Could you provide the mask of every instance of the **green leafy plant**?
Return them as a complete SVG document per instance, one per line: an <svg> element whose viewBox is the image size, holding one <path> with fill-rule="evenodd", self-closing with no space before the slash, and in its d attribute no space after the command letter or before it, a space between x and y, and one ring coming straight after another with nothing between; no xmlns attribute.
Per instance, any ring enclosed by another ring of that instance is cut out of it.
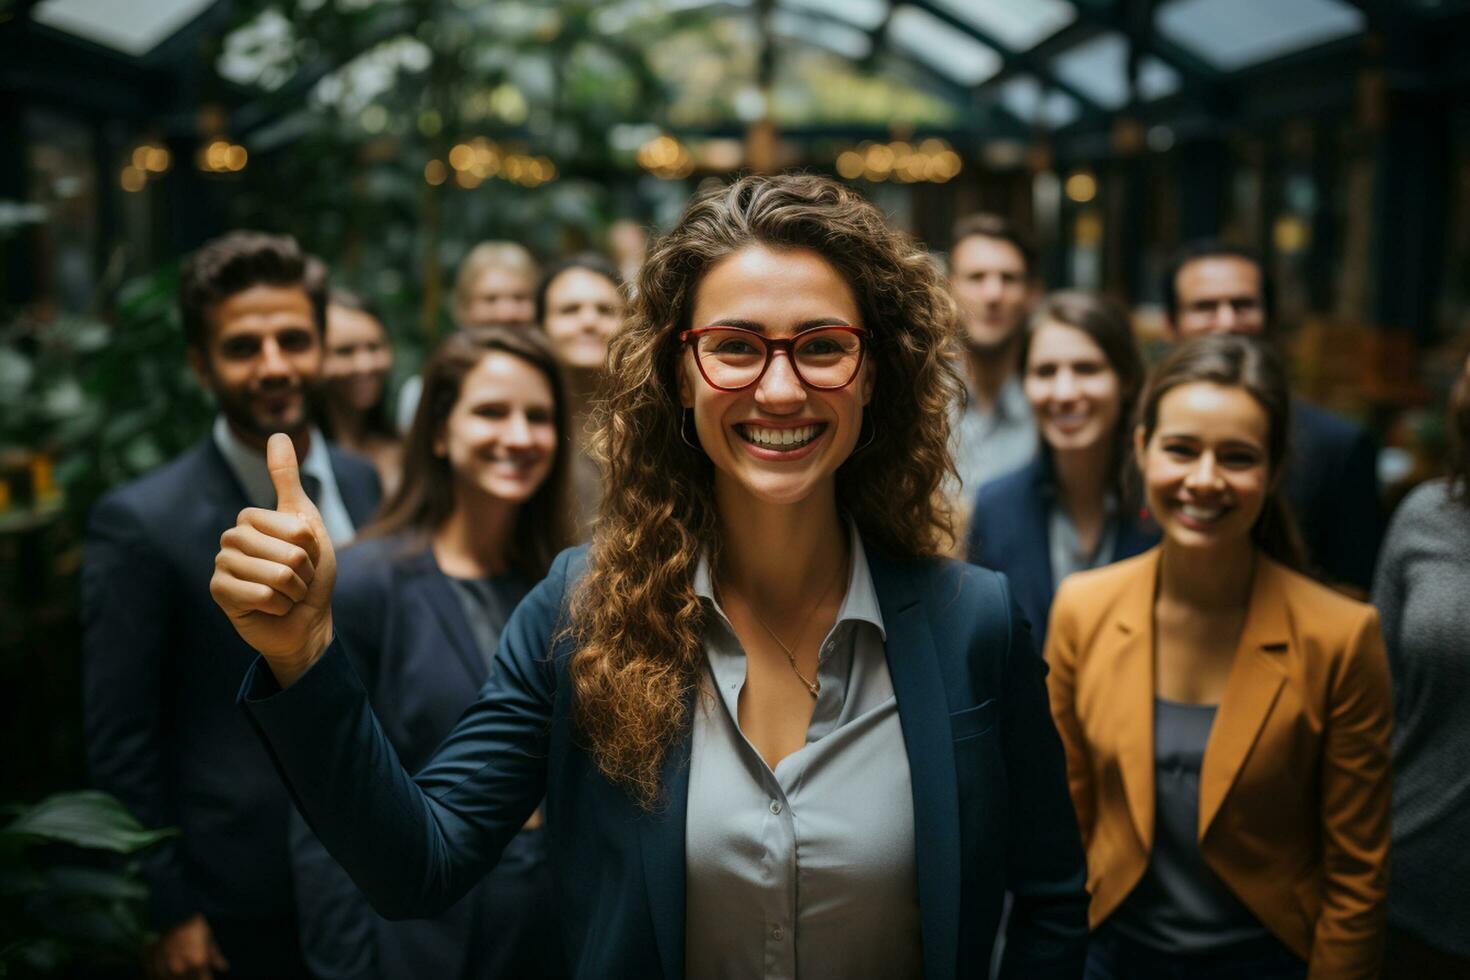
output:
<svg viewBox="0 0 1470 980"><path fill-rule="evenodd" d="M31 806L6 806L1 811L12 819L0 830L0 977L55 976L88 968L135 961L150 937L145 922L146 887L139 878L135 860L125 860L177 831L144 829L116 799L98 791L74 791L54 794Z"/></svg>

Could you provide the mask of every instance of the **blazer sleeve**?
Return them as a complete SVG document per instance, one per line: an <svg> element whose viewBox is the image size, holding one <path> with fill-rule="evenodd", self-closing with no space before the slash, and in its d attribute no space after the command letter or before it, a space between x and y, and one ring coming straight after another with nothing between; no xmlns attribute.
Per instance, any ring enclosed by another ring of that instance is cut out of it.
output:
<svg viewBox="0 0 1470 980"><path fill-rule="evenodd" d="M1000 974L1002 980L1081 977L1085 960L1088 931L1085 858L1067 789L1064 753L1048 709L1045 662L1035 654L1025 619L1006 588L1006 600L1011 623L1006 661L1006 683L1001 735L1009 791L1006 866L1007 887L1013 898Z"/></svg>
<svg viewBox="0 0 1470 980"><path fill-rule="evenodd" d="M1390 735L1392 716L1390 683L1377 612L1369 608L1356 627L1331 683L1321 776L1323 811L1323 900L1309 960L1309 977L1336 980L1378 977L1386 928L1387 860L1391 806Z"/></svg>
<svg viewBox="0 0 1470 980"><path fill-rule="evenodd" d="M123 803L144 826L155 829L179 824L174 796L164 759L165 742L163 697L172 624L177 620L172 598L178 593L166 561L154 544L142 519L115 494L101 500L91 515L84 547L81 580L83 629L82 674L85 743L91 782ZM177 837L150 846L141 856L141 869L150 889L151 925L162 931L200 912L203 904L185 875Z"/></svg>
<svg viewBox="0 0 1470 980"><path fill-rule="evenodd" d="M298 810L291 808L288 837L300 942L305 960L317 980L376 980L379 976L378 919L369 902L344 869L331 856ZM359 546L346 551L333 596L334 623L346 649L351 650L353 665L368 692L377 691L376 676L381 646L387 639L384 611L391 598L390 567L385 555L358 551Z"/></svg>
<svg viewBox="0 0 1470 980"><path fill-rule="evenodd" d="M1067 779L1083 843L1090 843L1096 820L1096 797L1087 745L1076 710L1076 678L1078 647L1078 633L1069 584L1064 581L1052 606L1044 657L1050 669L1047 682L1051 713L1065 751Z"/></svg>
<svg viewBox="0 0 1470 980"><path fill-rule="evenodd" d="M463 895L494 863L543 797L556 681L551 641L560 619L569 554L562 554L547 578L520 604L503 631L492 676L443 745L417 777L409 778L375 717L340 635L311 669L283 692L260 659L247 672L240 699L269 749L302 814L331 855L342 865L379 913L390 918L436 917Z"/></svg>

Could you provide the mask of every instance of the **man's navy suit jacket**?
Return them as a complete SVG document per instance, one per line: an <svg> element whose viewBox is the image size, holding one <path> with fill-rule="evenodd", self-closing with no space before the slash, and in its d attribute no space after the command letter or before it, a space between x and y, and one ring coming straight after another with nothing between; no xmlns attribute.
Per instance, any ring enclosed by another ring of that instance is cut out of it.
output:
<svg viewBox="0 0 1470 980"><path fill-rule="evenodd" d="M522 832L487 879L436 919L385 923L292 808L291 841L303 945L308 964L321 980L366 977L556 977L556 909L548 902L542 831ZM406 769L413 773L426 764L484 685L491 671L452 584L436 562L426 537L408 533L358 542L340 555L332 603L335 629L349 651L381 726ZM515 897L518 907L493 910L492 904ZM521 598L531 583L517 583Z"/></svg>
<svg viewBox="0 0 1470 980"><path fill-rule="evenodd" d="M1299 399L1294 399L1292 435L1285 487L1305 545L1311 569L1331 583L1346 583L1368 593L1384 529L1384 519L1378 492L1375 445L1365 429L1340 416Z"/></svg>
<svg viewBox="0 0 1470 980"><path fill-rule="evenodd" d="M1039 654L1044 648L1050 608L1054 595L1050 540L1050 519L1056 496L1052 467L1046 452L1040 452L1031 462L1013 472L982 485L972 512L966 555L969 562L1001 572L1010 580L1017 602L1030 623L1035 648ZM1139 521L1136 513L1118 513L1118 528L1108 564L1145 552L1160 540L1157 528Z"/></svg>
<svg viewBox="0 0 1470 980"><path fill-rule="evenodd" d="M208 592L221 536L248 504L237 479L210 437L175 460L102 498L90 515L82 568L84 722L92 783L118 797L146 827L178 826L181 835L144 852L142 864L151 891L152 925L161 930L200 912L207 916L234 975L285 975L299 968L287 840L288 798L252 730L232 706L240 675L254 656ZM331 448L329 456L344 504L358 527L369 519L381 497L378 479L369 463Z"/></svg>
<svg viewBox="0 0 1470 980"><path fill-rule="evenodd" d="M544 795L563 941L572 975L589 978L682 977L685 963L685 833L691 738L685 731L665 756L662 804L650 813L599 772L574 730L572 695L566 672L571 642L559 635L569 583L578 576L584 554L579 549L560 555L547 578L522 602L503 633L491 680L427 767L410 779L381 731L339 635L320 660L285 692L259 660L246 675L240 696L314 831L381 912L391 918L433 914L452 902L482 876ZM869 549L871 570L887 634L886 648L913 785L917 884L926 978L985 977L1006 890L1015 895L1002 972L1008 978L1080 978L1087 936L1084 860L1044 681L1045 663L1036 657L1002 575L951 561L888 562Z"/></svg>

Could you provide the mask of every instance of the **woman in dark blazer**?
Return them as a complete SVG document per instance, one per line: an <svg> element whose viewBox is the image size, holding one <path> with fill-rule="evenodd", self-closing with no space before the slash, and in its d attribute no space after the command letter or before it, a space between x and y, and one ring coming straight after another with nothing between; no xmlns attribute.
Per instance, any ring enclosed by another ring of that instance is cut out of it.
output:
<svg viewBox="0 0 1470 980"><path fill-rule="evenodd" d="M1145 373L1126 312L1101 297L1076 290L1048 295L1030 319L1020 350L1024 391L1037 420L1041 447L1031 463L980 488L971 518L967 552L969 562L998 570L1009 578L1018 603L1030 622L1037 653L1044 645L1050 607L1057 585L1072 572L1098 567L1141 553L1158 541L1158 530L1133 504L1122 477L1130 438L1131 416Z"/></svg>
<svg viewBox="0 0 1470 980"><path fill-rule="evenodd" d="M608 484L590 549L565 553L507 624L490 681L433 760L412 779L392 756L329 615L334 557L296 480L286 439L273 441L281 509L247 512L225 536L212 590L243 636L267 658L247 675L241 696L313 827L381 911L406 916L439 909L477 881L544 795L564 952L578 977L752 975L959 977L984 975L1006 890L1015 895L1002 973L1020 978L1077 977L1082 966L1083 862L1058 739L1048 716L1043 670L1001 575L941 559L949 524L935 494L948 467L948 406L959 384L944 353L954 328L952 305L928 257L852 191L819 177L746 177L696 200L644 266L630 319L614 340L597 433Z"/></svg>
<svg viewBox="0 0 1470 980"><path fill-rule="evenodd" d="M544 337L526 330L487 327L474 335L454 334L436 349L423 371L423 394L407 441L403 481L376 519L342 556L333 602L334 621L382 728L403 766L415 772L425 764L488 679L500 632L513 609L568 542L566 410L560 374ZM562 972L544 833L537 818L511 840L498 864L465 897L432 919L390 923L379 916L293 810L292 849L303 950L318 980L376 977L516 978L557 976Z"/></svg>

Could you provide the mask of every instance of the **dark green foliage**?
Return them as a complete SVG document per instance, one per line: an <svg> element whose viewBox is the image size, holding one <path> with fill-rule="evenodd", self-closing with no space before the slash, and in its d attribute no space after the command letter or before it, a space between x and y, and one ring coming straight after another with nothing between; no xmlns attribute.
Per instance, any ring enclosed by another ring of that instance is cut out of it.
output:
<svg viewBox="0 0 1470 980"><path fill-rule="evenodd" d="M113 797L93 791L59 793L29 807L7 806L4 812L13 818L0 831L0 977L74 975L84 969L136 961L149 937L145 924L146 887L139 880L135 863L109 856L129 856L175 833L170 830L145 830Z"/></svg>

